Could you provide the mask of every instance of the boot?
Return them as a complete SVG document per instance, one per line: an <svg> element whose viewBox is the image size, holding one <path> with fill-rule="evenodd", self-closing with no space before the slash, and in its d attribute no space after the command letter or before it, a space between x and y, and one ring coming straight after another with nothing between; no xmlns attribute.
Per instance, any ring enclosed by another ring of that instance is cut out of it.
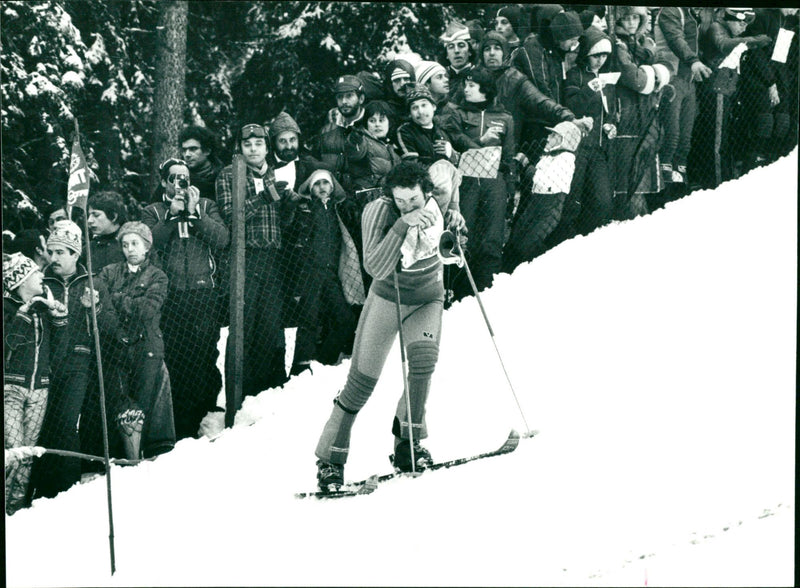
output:
<svg viewBox="0 0 800 588"><path fill-rule="evenodd" d="M402 472L412 472L411 449L411 445L409 440L396 438L395 454L389 457L395 468ZM429 466L433 464L433 460L429 451L423 447L415 440L414 445L414 471L421 472Z"/></svg>
<svg viewBox="0 0 800 588"><path fill-rule="evenodd" d="M318 486L322 492L331 492L339 490L344 483L344 479L343 475L344 465L340 464L333 464L319 459L316 463L318 470L317 474Z"/></svg>

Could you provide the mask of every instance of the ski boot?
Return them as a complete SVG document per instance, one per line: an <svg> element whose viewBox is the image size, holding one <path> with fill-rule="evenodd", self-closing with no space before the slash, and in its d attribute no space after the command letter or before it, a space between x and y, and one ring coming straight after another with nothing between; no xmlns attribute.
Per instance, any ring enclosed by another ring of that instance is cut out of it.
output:
<svg viewBox="0 0 800 588"><path fill-rule="evenodd" d="M411 446L408 440L402 440L396 445L394 455L390 456L390 460L394 467L401 472L412 472L411 451ZM418 442L414 442L414 458L415 464L414 471L421 472L434 463L429 451L423 447Z"/></svg>
<svg viewBox="0 0 800 588"><path fill-rule="evenodd" d="M328 463L321 460L317 460L316 464L318 468L317 476L319 489L323 492L333 492L337 491L343 486L344 482L343 473L344 465Z"/></svg>

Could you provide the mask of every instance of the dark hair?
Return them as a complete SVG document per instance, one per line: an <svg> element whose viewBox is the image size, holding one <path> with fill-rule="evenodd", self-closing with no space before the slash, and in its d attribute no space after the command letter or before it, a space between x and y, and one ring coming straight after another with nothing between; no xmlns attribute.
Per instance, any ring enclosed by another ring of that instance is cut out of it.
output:
<svg viewBox="0 0 800 588"><path fill-rule="evenodd" d="M360 121L366 129L367 120L375 114L380 114L386 117L390 122L390 126L394 123L394 114L388 103L382 100L374 100L367 103L364 107L364 115Z"/></svg>
<svg viewBox="0 0 800 588"><path fill-rule="evenodd" d="M91 194L88 199L87 208L92 208L104 212L110 221L121 226L128 220L128 213L122 196L117 191L108 190Z"/></svg>
<svg viewBox="0 0 800 588"><path fill-rule="evenodd" d="M497 90L495 78L490 71L483 66L476 66L467 72L465 76L465 80L470 80L479 85L481 91L486 97L487 101L491 102L497 94Z"/></svg>
<svg viewBox="0 0 800 588"><path fill-rule="evenodd" d="M35 229L26 229L18 232L10 243L8 247L4 247L7 253L11 253L20 252L34 261L36 258L36 249L42 247L41 237L46 241L47 237L43 230Z"/></svg>
<svg viewBox="0 0 800 588"><path fill-rule="evenodd" d="M179 135L179 147L187 140L193 139L199 141L202 151L209 151L211 157L215 157L219 149L217 136L205 127L195 125L191 125L184 128Z"/></svg>
<svg viewBox="0 0 800 588"><path fill-rule="evenodd" d="M404 161L392 168L386 176L384 182L384 193L391 195L392 189L396 187L411 188L418 186L422 189L423 193L427 194L433 190L434 186L426 168L418 162L410 161Z"/></svg>

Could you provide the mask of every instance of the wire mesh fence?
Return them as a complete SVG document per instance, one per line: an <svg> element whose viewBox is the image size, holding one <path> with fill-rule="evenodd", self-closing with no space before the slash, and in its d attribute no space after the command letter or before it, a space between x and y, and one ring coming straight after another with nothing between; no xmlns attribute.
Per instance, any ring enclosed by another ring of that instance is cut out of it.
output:
<svg viewBox="0 0 800 588"><path fill-rule="evenodd" d="M7 513L29 503L32 496L52 496L103 467L102 387L111 457L133 461L170 450L179 439L198 436L203 418L224 406L228 425L242 400L314 368L314 362L331 366L349 357L362 306L372 279L365 270L360 218L367 203L386 197L381 181L391 166L372 165L369 158L397 163L403 150L359 126L341 129L343 166L327 169L305 152L295 161L291 178L270 165L256 169L239 159L218 174L214 193L193 192L180 184L181 161L164 169L164 194L153 203L128 208L113 192L93 195L88 204L92 266L100 356L93 335L86 248L77 247L74 272L68 260L56 260L44 269L43 285L67 308L60 316L43 301L27 306L20 293L31 267L13 277L4 258L4 387ZM648 213L699 188L711 188L789 153L798 143L797 40L782 41L786 24L763 16L754 20L738 42L731 34L722 46L707 41L714 19L698 23L700 57L711 69L709 77L695 75L687 64L676 67L661 51L642 51L638 46L658 47L659 8L650 13L649 43L613 38L603 65L593 70L580 61L564 73L557 102L570 110L549 120L514 119L502 105L491 111L460 102L440 111L433 127L450 150L428 145L432 196L465 217L464 251L478 291L490 286L497 273L509 272L574 236ZM448 265L442 270L448 305L475 293L463 267ZM149 255L138 263L120 243L120 234L141 238ZM742 42L746 47L731 68L726 61ZM33 446L45 447L45 453L7 450ZM424 136L411 152L425 153ZM672 72L668 79L649 80L665 70Z"/></svg>

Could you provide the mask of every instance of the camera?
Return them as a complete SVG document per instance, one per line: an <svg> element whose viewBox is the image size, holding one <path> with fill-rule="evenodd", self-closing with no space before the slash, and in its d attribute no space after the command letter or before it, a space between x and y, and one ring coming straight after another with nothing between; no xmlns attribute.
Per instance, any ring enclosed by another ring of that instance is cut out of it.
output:
<svg viewBox="0 0 800 588"><path fill-rule="evenodd" d="M184 174L176 174L174 179L173 184L175 188L175 195L178 196L185 197L189 186L188 176Z"/></svg>

